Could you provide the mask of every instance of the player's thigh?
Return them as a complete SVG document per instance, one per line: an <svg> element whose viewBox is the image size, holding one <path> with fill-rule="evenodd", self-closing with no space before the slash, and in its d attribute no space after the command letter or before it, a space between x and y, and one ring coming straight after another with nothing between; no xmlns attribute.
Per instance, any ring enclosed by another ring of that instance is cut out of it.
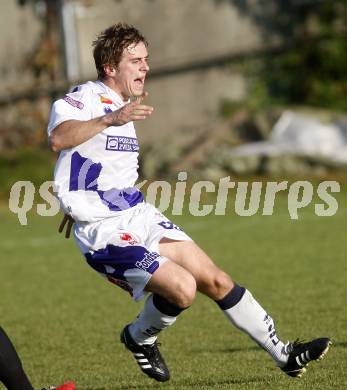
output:
<svg viewBox="0 0 347 390"><path fill-rule="evenodd" d="M209 256L193 241L176 241L165 238L163 238L159 245L159 251L162 256L170 258L171 260L185 269L194 276L199 291L204 293L214 299L221 299L228 293L233 286L233 282L229 276L215 264Z"/></svg>
<svg viewBox="0 0 347 390"><path fill-rule="evenodd" d="M186 308L192 304L195 296L196 288L196 282L194 276L188 271L181 266L168 259L154 273L146 286L145 290L158 294L165 298L170 302L182 308Z"/></svg>

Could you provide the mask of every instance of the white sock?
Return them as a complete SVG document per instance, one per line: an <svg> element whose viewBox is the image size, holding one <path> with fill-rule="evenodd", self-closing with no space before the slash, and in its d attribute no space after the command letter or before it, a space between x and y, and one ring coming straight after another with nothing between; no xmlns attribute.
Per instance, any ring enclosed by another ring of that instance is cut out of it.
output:
<svg viewBox="0 0 347 390"><path fill-rule="evenodd" d="M284 343L277 336L273 319L268 315L265 311L253 297L251 293L247 290L245 290L244 294L237 304L227 309L223 310L227 318L239 329L245 332L272 356L278 366L282 367L287 363L288 357Z"/></svg>
<svg viewBox="0 0 347 390"><path fill-rule="evenodd" d="M173 324L176 320L177 316L170 316L165 314L158 310L153 302L153 295L150 295L145 304L144 308L141 312L137 318L129 327L129 331L131 336L136 343L140 345L145 344L152 344L156 341L158 333L169 326ZM182 310L177 308L179 312Z"/></svg>

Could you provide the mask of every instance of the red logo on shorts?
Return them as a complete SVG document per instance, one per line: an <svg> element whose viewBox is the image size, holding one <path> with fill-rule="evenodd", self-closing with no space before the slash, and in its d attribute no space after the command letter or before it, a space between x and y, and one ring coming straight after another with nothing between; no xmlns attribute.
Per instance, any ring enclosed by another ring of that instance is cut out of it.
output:
<svg viewBox="0 0 347 390"><path fill-rule="evenodd" d="M120 236L121 240L126 241L131 245L133 245L139 243L139 241L134 238L131 234L127 233L122 233Z"/></svg>

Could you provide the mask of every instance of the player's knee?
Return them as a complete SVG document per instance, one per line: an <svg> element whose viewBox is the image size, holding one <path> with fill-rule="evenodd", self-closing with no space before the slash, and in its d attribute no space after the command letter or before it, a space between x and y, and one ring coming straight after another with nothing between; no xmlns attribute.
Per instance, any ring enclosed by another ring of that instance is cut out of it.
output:
<svg viewBox="0 0 347 390"><path fill-rule="evenodd" d="M214 285L215 295L214 299L221 299L232 289L234 285L229 275L225 273L226 272L220 270L215 276L214 279Z"/></svg>
<svg viewBox="0 0 347 390"><path fill-rule="evenodd" d="M195 298L196 292L196 282L194 278L191 274L187 272L184 276L179 278L179 280L175 283L174 292L174 297L176 305L182 308L186 308L192 305Z"/></svg>
<svg viewBox="0 0 347 390"><path fill-rule="evenodd" d="M208 289L208 294L212 299L217 300L224 298L227 293L232 289L234 285L233 282L228 274L221 270L216 271L211 278L210 282L207 289Z"/></svg>

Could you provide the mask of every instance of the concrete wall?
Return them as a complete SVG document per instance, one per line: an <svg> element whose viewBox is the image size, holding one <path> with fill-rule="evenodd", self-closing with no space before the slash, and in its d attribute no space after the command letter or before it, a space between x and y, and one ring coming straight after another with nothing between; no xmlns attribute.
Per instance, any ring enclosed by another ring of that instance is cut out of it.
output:
<svg viewBox="0 0 347 390"><path fill-rule="evenodd" d="M104 0L100 1L75 2L76 31L79 51L81 79L95 78L95 73L91 50L91 43L98 33L109 25L121 21L133 24L139 28L149 41L150 65L153 72L159 69L180 66L236 53L246 53L273 43L268 41L265 43L257 27L249 17L240 14L229 2L219 2L212 0ZM140 139L150 141L164 137L169 139L173 132L185 133L215 121L218 114L218 109L221 99L241 100L247 92L246 82L241 74L230 71L230 67L212 67L148 80L146 88L150 94L148 101L156 110L151 119L137 125Z"/></svg>
<svg viewBox="0 0 347 390"><path fill-rule="evenodd" d="M99 32L109 25L120 21L124 21L135 25L143 32L150 42L151 58L151 63L154 68L170 65L170 66L183 64L192 60L197 60L221 55L228 53L253 50L264 45L261 35L251 19L239 14L236 8L232 6L230 2L219 3L214 0L109 0L87 1L74 1L76 8L77 34L80 43L81 73L82 77L91 77L93 65L89 50L91 42Z"/></svg>
<svg viewBox="0 0 347 390"><path fill-rule="evenodd" d="M245 13L241 14L231 1L223 0L63 0L72 10L72 29L67 38L77 52L76 61L79 81L96 78L96 74L93 63L91 43L100 31L117 22L122 21L136 25L147 38L150 44L150 65L154 75L160 69L180 67L185 66L187 70L148 79L146 89L150 94L148 102L155 107L155 112L151 118L137 125L139 137L143 141L151 142L160 138L183 143L192 131L196 133L207 125L215 123L221 99L242 100L247 93L247 83L240 71L232 70L230 66L203 66L195 69L192 65L235 53L247 53L270 45L275 41L268 40L264 42L258 26ZM1 76L1 86L13 91L17 90L18 85L34 83L34 79L26 67L26 57L32 51L42 31L43 27L32 4L21 8L17 4L16 0L0 0L1 7L0 66ZM173 132L179 136L172 138Z"/></svg>
<svg viewBox="0 0 347 390"><path fill-rule="evenodd" d="M8 94L30 86L33 79L30 70L27 65L27 60L39 38L42 30L42 24L32 6L19 7L15 0L0 0L0 57L0 85L1 95Z"/></svg>

